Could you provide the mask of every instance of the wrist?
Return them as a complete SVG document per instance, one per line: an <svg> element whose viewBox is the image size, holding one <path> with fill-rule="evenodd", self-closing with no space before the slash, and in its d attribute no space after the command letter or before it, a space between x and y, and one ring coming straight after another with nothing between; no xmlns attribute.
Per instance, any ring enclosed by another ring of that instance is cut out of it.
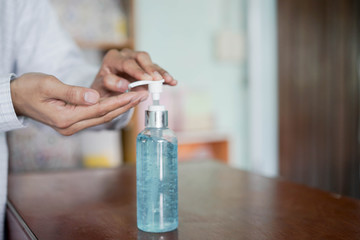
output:
<svg viewBox="0 0 360 240"><path fill-rule="evenodd" d="M11 79L10 86L10 90L11 96L13 107L17 116L21 116L22 114L20 108L19 100L18 87L18 80L17 82L15 77L14 79Z"/></svg>

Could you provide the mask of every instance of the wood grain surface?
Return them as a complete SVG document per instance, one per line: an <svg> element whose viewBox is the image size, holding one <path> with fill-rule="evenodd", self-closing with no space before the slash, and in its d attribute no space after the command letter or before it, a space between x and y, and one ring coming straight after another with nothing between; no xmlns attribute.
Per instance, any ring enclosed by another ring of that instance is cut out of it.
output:
<svg viewBox="0 0 360 240"><path fill-rule="evenodd" d="M266 239L360 239L360 200L349 198L281 180L268 178L231 168L221 163L213 161L193 161L179 164L179 228L175 231L163 234L151 234L139 231L136 226L136 176L134 164L115 169L106 169L73 171L58 173L48 173L13 175L9 177L9 201L19 214L18 218L25 223L37 239L65 240L76 239L114 239L161 240L174 239L189 240L194 239L198 240ZM15 235L10 232L9 239L13 240Z"/></svg>

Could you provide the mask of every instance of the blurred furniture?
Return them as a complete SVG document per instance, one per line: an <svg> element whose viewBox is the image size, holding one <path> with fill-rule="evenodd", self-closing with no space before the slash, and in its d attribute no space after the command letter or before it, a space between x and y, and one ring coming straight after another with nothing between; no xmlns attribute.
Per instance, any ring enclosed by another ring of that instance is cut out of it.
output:
<svg viewBox="0 0 360 240"><path fill-rule="evenodd" d="M134 0L108 0L104 1L94 0L79 0L75 1L69 0L50 0L56 12L63 27L72 37L82 49L93 49L106 52L110 49L134 48Z"/></svg>
<svg viewBox="0 0 360 240"><path fill-rule="evenodd" d="M216 159L226 163L228 163L229 159L229 139L228 134L216 131L208 131L201 131L177 132L178 142L178 157L179 161L187 161L195 159L204 158Z"/></svg>
<svg viewBox="0 0 360 240"><path fill-rule="evenodd" d="M360 201L281 180L268 178L231 168L215 161L193 161L179 164L179 227L177 231L161 234L152 234L139 231L136 226L136 173L134 165L127 165L117 169L99 169L53 173L27 174L11 175L9 179L9 189L7 213L8 240L27 239L50 239L54 240L67 239L123 239L185 239L210 240L231 239L360 239L360 234L358 224L360 220Z"/></svg>
<svg viewBox="0 0 360 240"><path fill-rule="evenodd" d="M317 0L278 0L278 48L279 60L278 67L279 81L278 85L279 97L279 137L280 175L288 179L301 183L346 195L360 197L359 103L359 92L360 86L359 75L360 27L359 0Z"/></svg>

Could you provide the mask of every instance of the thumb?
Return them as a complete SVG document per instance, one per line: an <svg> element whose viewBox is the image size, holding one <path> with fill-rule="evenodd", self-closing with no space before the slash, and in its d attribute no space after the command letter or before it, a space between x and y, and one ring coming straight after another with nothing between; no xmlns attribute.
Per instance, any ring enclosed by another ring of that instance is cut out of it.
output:
<svg viewBox="0 0 360 240"><path fill-rule="evenodd" d="M98 92L96 90L88 88L76 86L66 85L68 84L61 83L58 87L55 94L56 95L55 97L66 102L76 105L92 105L98 102L99 102L100 96Z"/></svg>

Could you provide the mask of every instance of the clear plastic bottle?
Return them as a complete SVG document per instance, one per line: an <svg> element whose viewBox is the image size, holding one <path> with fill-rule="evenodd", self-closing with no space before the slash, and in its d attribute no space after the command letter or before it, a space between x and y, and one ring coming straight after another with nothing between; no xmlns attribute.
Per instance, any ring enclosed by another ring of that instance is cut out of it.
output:
<svg viewBox="0 0 360 240"><path fill-rule="evenodd" d="M138 86L144 85L148 85L148 89L152 96L153 103L145 113L145 129L138 135L136 148L137 154L136 164L137 190L137 224L139 229L148 232L166 232L174 230L178 227L178 184L177 161L177 139L173 131L168 128L168 113L163 105L159 105L160 95L164 80L150 81L145 80L143 81L136 81L128 85L130 90Z"/></svg>
<svg viewBox="0 0 360 240"><path fill-rule="evenodd" d="M137 180L137 220L138 228L147 232L166 232L174 230L178 227L178 185L177 152L177 139L173 131L168 128L167 113L163 106L150 106L148 111L146 111L146 127L137 137L137 158L136 162Z"/></svg>

